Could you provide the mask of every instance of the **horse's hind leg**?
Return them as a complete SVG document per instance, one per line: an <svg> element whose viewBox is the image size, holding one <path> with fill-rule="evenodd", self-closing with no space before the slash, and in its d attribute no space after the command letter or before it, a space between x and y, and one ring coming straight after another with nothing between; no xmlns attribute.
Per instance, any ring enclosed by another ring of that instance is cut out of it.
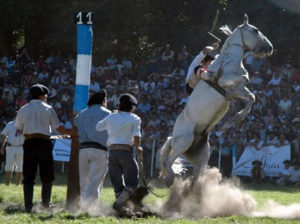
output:
<svg viewBox="0 0 300 224"><path fill-rule="evenodd" d="M208 136L206 135L201 139L197 145L198 146L194 146L193 150L189 151L187 151L184 155L191 163L193 166L193 175L194 181L197 181L199 177L199 176L203 175L208 163L210 155L210 148L208 140Z"/></svg>
<svg viewBox="0 0 300 224"><path fill-rule="evenodd" d="M177 157L187 151L192 144L194 139L194 137L193 133L190 133L186 132L185 135L178 136L174 138L173 139L172 146L173 144L173 151L165 162L165 166L168 172L168 174L166 177L166 182L167 186L171 186L173 184L174 178L174 173L172 169L172 165Z"/></svg>

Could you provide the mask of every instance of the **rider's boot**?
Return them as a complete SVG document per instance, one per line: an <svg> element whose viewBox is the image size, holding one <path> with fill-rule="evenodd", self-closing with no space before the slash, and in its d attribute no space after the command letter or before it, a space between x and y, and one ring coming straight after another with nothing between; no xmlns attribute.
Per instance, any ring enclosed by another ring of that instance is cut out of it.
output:
<svg viewBox="0 0 300 224"><path fill-rule="evenodd" d="M201 73L201 78L208 81L212 81L212 83L215 79L215 73L207 71L205 71Z"/></svg>
<svg viewBox="0 0 300 224"><path fill-rule="evenodd" d="M120 210L126 202L128 199L129 201L130 195L129 193L125 188L117 198L113 205L113 208L116 210Z"/></svg>

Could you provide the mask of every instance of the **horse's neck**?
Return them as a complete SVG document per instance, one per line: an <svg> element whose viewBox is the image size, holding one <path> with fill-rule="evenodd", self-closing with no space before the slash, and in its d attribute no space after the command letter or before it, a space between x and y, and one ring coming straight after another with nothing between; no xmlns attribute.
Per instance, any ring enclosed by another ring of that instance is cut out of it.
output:
<svg viewBox="0 0 300 224"><path fill-rule="evenodd" d="M235 35L228 38L225 42L220 52L220 55L226 55L226 58L230 58L230 60L242 61L244 53L244 50L242 40L237 36L235 36L239 34L236 33Z"/></svg>
<svg viewBox="0 0 300 224"><path fill-rule="evenodd" d="M235 60L242 61L244 52L244 50L241 46L237 45L229 45L227 49L223 52L222 53L228 57L228 56L232 59L230 60Z"/></svg>

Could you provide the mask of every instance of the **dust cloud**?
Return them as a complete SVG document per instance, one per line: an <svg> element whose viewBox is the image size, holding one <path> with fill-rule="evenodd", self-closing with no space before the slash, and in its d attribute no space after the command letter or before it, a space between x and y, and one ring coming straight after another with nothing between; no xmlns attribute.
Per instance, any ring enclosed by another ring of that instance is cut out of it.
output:
<svg viewBox="0 0 300 224"><path fill-rule="evenodd" d="M282 205L272 201L267 201L259 210L257 203L253 197L245 191L241 187L238 179L234 179L222 180L222 176L217 168L206 169L204 176L200 177L194 184L190 179L182 180L177 178L169 191L169 198L165 201L158 199L150 204L145 205L152 209L158 217L163 217L168 219L187 218L208 218L232 216L232 215L252 217L268 217L284 219L300 219L300 204ZM79 216L83 214L87 214L91 216L102 216L106 217L111 216L117 216L116 212L112 209L111 205L102 202L71 212L75 216ZM63 211L65 206L56 204L56 206L52 207L50 213L55 213ZM34 209L37 213L46 212L38 207Z"/></svg>
<svg viewBox="0 0 300 224"><path fill-rule="evenodd" d="M234 215L239 215L251 217L269 217L287 219L293 219L300 218L300 204L294 204L286 206L270 201L266 202L262 209L258 210L257 203L251 195L241 189L238 179L233 179L222 181L222 176L217 168L207 169L203 177L199 178L197 182L193 184L190 179L182 180L176 179L170 190L170 194L166 203L161 207L162 215L172 218L187 218L222 217Z"/></svg>

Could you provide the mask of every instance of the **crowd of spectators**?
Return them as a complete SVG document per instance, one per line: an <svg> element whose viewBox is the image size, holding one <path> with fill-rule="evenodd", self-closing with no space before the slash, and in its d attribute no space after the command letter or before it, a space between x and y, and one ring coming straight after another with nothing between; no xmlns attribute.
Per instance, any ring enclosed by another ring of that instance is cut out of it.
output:
<svg viewBox="0 0 300 224"><path fill-rule="evenodd" d="M226 132L221 128L225 120L229 119L243 107L243 102L234 100L227 115L213 130L210 135L211 150L212 154L210 164L215 165L220 146L222 149L222 164L221 168L224 175L230 176L232 163L231 156L233 145L237 148L237 158L241 155L246 145L251 145L259 148L265 145L277 145L290 144L292 149L292 160L299 160L300 156L300 80L300 72L299 67L294 67L287 62L280 66L267 59L256 59L250 53L244 61L251 78L248 87L256 96L256 101L249 116L238 126L233 120ZM117 58L113 54L100 64L92 66L90 92L97 92L104 87L108 92L108 107L112 110L117 109L118 96L125 91L137 96L139 102L137 113L142 117L143 146L149 154L155 139L156 148L159 149L171 132L177 116L183 109L188 99L185 89L185 77L189 64L193 58L185 45L178 51L173 50L171 45L167 44L164 48L156 47L149 56L138 61L133 61L128 57ZM68 129L72 124L72 113L76 72L76 55L64 55L61 51L53 52L47 55L32 56L25 47L17 57L0 55L0 129L2 130L7 122L11 121L16 110L28 102L28 93L30 86L34 83L42 83L50 88L48 101L55 109L64 126Z"/></svg>

